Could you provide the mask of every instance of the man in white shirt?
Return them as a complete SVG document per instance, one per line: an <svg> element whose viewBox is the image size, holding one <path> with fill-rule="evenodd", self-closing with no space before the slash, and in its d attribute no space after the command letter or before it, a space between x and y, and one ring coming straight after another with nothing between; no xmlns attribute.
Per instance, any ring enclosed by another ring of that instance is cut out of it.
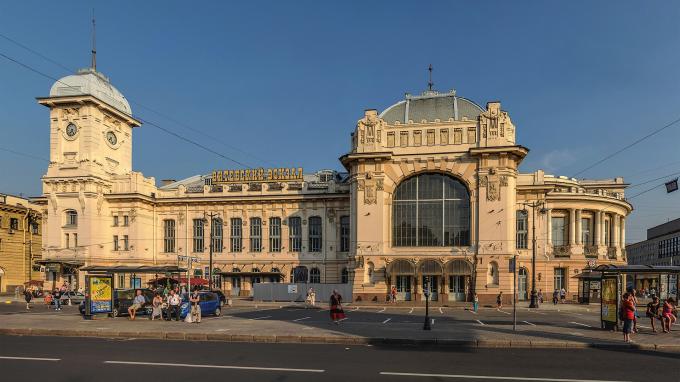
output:
<svg viewBox="0 0 680 382"><path fill-rule="evenodd" d="M168 317L171 321L174 313L176 321L180 321L180 311L181 299L177 293L173 290L171 290L168 299Z"/></svg>
<svg viewBox="0 0 680 382"><path fill-rule="evenodd" d="M141 309L146 302L145 298L142 294L142 290L136 290L136 296L134 297L133 304L128 308L128 312L130 316L130 320L135 320L135 318L137 310Z"/></svg>

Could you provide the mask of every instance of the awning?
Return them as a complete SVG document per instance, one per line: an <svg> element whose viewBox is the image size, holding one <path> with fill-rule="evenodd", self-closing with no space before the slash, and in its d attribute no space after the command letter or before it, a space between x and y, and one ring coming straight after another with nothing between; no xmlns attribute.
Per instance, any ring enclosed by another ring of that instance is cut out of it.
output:
<svg viewBox="0 0 680 382"><path fill-rule="evenodd" d="M43 265L57 264L65 266L78 267L84 266L84 262L80 261L72 260L50 259L41 259L35 261L36 264Z"/></svg>
<svg viewBox="0 0 680 382"><path fill-rule="evenodd" d="M152 273L156 274L161 273L179 273L186 272L186 269L175 266L88 266L81 268L81 270L96 273L131 273L135 274L144 273Z"/></svg>
<svg viewBox="0 0 680 382"><path fill-rule="evenodd" d="M602 276L602 272L592 271L590 272L584 272L574 276L571 277L573 278L577 278L581 280L600 280Z"/></svg>
<svg viewBox="0 0 680 382"><path fill-rule="evenodd" d="M219 274L223 276L224 277L237 277L241 276L246 277L279 277L283 276L281 272L236 272L230 271L232 272L220 272Z"/></svg>
<svg viewBox="0 0 680 382"><path fill-rule="evenodd" d="M612 274L644 273L680 273L680 266L663 266L641 265L620 265L608 264L597 266L594 270L599 272Z"/></svg>
<svg viewBox="0 0 680 382"><path fill-rule="evenodd" d="M201 278L190 278L190 284L193 285L208 285L208 280ZM180 280L180 284L187 284L187 278L184 277L179 279Z"/></svg>
<svg viewBox="0 0 680 382"><path fill-rule="evenodd" d="M42 280L29 280L29 281L22 283L26 286L38 286L42 287L44 283L44 281Z"/></svg>

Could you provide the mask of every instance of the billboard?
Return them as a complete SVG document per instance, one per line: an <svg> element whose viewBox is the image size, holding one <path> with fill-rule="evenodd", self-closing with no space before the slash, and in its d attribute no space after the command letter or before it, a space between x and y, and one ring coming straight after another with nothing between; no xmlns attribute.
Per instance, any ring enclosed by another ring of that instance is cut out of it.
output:
<svg viewBox="0 0 680 382"><path fill-rule="evenodd" d="M605 322L605 328L613 325L617 325L618 321L617 296L618 292L617 287L617 277L602 278L602 298L601 302L602 306L601 311L601 320Z"/></svg>
<svg viewBox="0 0 680 382"><path fill-rule="evenodd" d="M113 306L113 275L89 275L86 280L88 296L88 302L90 310L90 314L103 313L111 313Z"/></svg>

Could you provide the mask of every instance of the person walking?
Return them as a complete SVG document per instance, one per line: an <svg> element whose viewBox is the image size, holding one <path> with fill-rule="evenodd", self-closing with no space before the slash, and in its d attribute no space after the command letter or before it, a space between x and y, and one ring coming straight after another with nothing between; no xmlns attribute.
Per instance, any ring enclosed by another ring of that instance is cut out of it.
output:
<svg viewBox="0 0 680 382"><path fill-rule="evenodd" d="M623 330L624 342L632 342L630 336L632 332L633 326L633 322L635 315L635 308L632 301L631 297L628 293L624 293L622 300L621 308L620 317L623 321Z"/></svg>
<svg viewBox="0 0 680 382"><path fill-rule="evenodd" d="M552 301L554 305L557 305L559 300L559 292L556 288L553 293Z"/></svg>
<svg viewBox="0 0 680 382"><path fill-rule="evenodd" d="M633 330L632 328L633 333L638 333L637 324L637 309L638 301L636 295L636 290L632 288L628 288L629 298L635 308L635 312L633 320Z"/></svg>
<svg viewBox="0 0 680 382"><path fill-rule="evenodd" d="M142 290L136 290L136 295L133 300L133 304L128 308L129 319L131 320L135 320L137 310L142 309L143 305L147 302L145 298L142 294Z"/></svg>
<svg viewBox="0 0 680 382"><path fill-rule="evenodd" d="M53 292L53 299L55 306L55 311L60 311L61 309L61 299L62 293L60 290L60 289L55 288L55 289Z"/></svg>
<svg viewBox="0 0 680 382"><path fill-rule="evenodd" d="M541 304L543 304L543 296L542 289L539 289L538 296L537 294L538 300L538 302Z"/></svg>
<svg viewBox="0 0 680 382"><path fill-rule="evenodd" d="M157 316L158 317L162 320L162 307L163 301L160 295L157 291L154 295L152 302L152 312L150 318L151 320L155 320Z"/></svg>
<svg viewBox="0 0 680 382"><path fill-rule="evenodd" d="M180 311L181 299L177 293L173 290L171 290L168 299L168 309L169 311L168 316L169 320L172 320L172 316L175 315L176 322L180 320Z"/></svg>
<svg viewBox="0 0 680 382"><path fill-rule="evenodd" d="M566 295L567 293L565 289L563 288L561 288L560 293L560 302L564 304L566 301Z"/></svg>
<svg viewBox="0 0 680 382"><path fill-rule="evenodd" d="M479 300L478 297L477 293L475 292L473 296L473 312L477 313L478 309Z"/></svg>
<svg viewBox="0 0 680 382"><path fill-rule="evenodd" d="M31 291L27 289L25 289L23 293L24 294L24 298L26 302L26 309L29 310L30 310L30 303L33 297Z"/></svg>
<svg viewBox="0 0 680 382"><path fill-rule="evenodd" d="M307 293L307 297L308 303L311 307L315 307L316 295L314 289L310 287Z"/></svg>
<svg viewBox="0 0 680 382"><path fill-rule="evenodd" d="M191 304L191 322L197 323L197 324L201 322L201 310L199 302L200 302L200 296L199 292L198 287L195 287L193 292L191 295L189 300Z"/></svg>
<svg viewBox="0 0 680 382"><path fill-rule="evenodd" d="M396 286L392 286L391 289L390 293L391 301L392 304L396 304L397 298L397 291Z"/></svg>
<svg viewBox="0 0 680 382"><path fill-rule="evenodd" d="M665 329L664 325L663 320L659 312L661 305L658 296L652 296L652 301L647 304L646 311L646 315L651 321L651 326L655 334L657 331L655 325L655 321L658 320L662 322L662 330Z"/></svg>
<svg viewBox="0 0 680 382"><path fill-rule="evenodd" d="M342 297L337 290L333 290L333 292L330 298L330 313L331 319L337 326L340 321L345 319L346 317L342 307Z"/></svg>
<svg viewBox="0 0 680 382"><path fill-rule="evenodd" d="M501 310L503 306L503 295L501 290L497 296L496 300L497 310Z"/></svg>

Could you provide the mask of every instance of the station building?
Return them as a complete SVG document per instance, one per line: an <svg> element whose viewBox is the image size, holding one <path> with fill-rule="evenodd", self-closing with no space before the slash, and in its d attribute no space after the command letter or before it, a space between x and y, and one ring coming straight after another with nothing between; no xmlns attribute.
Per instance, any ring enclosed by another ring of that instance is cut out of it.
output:
<svg viewBox="0 0 680 382"><path fill-rule="evenodd" d="M577 293L576 274L599 263L625 264L625 219L633 207L625 199L623 178L585 180L549 175L540 170L521 174L517 168L530 150L516 142L516 127L498 102L488 102L484 107L453 92L427 91L419 95L408 95L383 111L367 109L348 133L352 137L349 153L338 153L342 169L305 172L300 169L206 169L205 174L178 181L157 181L132 170L133 131L142 125L133 115L128 102L104 75L91 68L59 80L39 102L50 110L50 163L43 179L43 195L36 200L42 207L44 231L41 263L53 271L47 277L81 284L87 266L185 266L193 258L190 272L197 277L213 277L215 285L229 294L247 296L256 282L351 283L354 300L383 302L393 285L400 300L423 301L423 285L430 285L434 302L467 301L475 291L482 301L493 301L501 290L509 300L512 292L511 259L517 255L519 298L526 299L531 286L532 228L536 229L536 287L546 294L564 287L574 299ZM119 274L116 281L119 286L141 285L150 275ZM211 247L214 267L208 266Z"/></svg>

